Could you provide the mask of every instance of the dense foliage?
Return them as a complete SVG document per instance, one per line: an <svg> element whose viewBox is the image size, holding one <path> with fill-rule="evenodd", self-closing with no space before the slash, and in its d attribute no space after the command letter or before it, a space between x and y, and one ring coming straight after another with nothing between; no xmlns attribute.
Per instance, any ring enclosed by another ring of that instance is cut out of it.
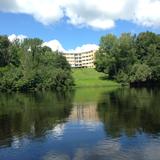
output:
<svg viewBox="0 0 160 160"><path fill-rule="evenodd" d="M43 41L37 38L31 39L25 39L22 41L16 40L12 43L8 40L7 36L0 36L0 91L17 91L40 90L53 89L57 90L70 88L73 84L73 80L71 74L71 70L70 66L64 57L60 54L56 52L52 52L50 48L43 45Z"/></svg>
<svg viewBox="0 0 160 160"><path fill-rule="evenodd" d="M96 70L108 74L109 78L117 80L118 82L125 83L123 84L128 83L132 85L151 84L156 83L160 81L160 35L150 32L143 32L138 35L133 35L129 33L123 33L120 37L116 37L115 35L110 34L102 37L100 41L100 47L96 55Z"/></svg>

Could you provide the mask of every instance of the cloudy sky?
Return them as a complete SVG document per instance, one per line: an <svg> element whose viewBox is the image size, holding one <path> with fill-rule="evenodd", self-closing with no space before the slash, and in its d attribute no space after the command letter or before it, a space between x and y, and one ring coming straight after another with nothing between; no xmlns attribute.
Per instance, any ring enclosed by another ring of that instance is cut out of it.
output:
<svg viewBox="0 0 160 160"><path fill-rule="evenodd" d="M31 37L31 38L36 37L40 38L44 40L45 44L51 46L53 50L58 49L62 51L83 51L96 48L99 42L100 37L105 34L112 33L118 36L123 32L137 33L148 30L153 32L160 33L160 0L0 0L0 34L4 34L9 35L12 41L17 35L19 39L20 38Z"/></svg>

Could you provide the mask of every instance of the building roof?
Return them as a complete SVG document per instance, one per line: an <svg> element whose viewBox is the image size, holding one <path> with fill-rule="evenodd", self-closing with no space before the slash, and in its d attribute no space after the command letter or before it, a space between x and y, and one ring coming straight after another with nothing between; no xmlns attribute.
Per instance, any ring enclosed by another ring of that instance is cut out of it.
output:
<svg viewBox="0 0 160 160"><path fill-rule="evenodd" d="M83 54L93 52L97 50L89 50L91 51L78 52L62 52L62 54Z"/></svg>

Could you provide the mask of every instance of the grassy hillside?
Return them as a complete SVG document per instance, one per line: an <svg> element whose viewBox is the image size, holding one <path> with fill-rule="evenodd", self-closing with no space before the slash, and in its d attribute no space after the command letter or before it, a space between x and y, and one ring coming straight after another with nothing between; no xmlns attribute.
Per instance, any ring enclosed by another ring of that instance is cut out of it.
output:
<svg viewBox="0 0 160 160"><path fill-rule="evenodd" d="M76 87L104 87L115 86L119 86L119 84L113 81L109 80L107 80L105 79L106 75L102 73L97 72L95 69L91 68L82 68L80 69L73 69L72 72L73 76L75 80Z"/></svg>

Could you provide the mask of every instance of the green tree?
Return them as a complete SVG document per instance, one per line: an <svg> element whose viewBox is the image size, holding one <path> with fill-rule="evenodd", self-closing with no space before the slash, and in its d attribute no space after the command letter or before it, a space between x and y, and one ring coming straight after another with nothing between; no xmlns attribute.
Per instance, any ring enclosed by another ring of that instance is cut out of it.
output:
<svg viewBox="0 0 160 160"><path fill-rule="evenodd" d="M8 48L5 50L6 52L9 56L7 63L4 64L6 65L0 66L0 90L3 91L16 91L41 90L52 89L57 90L61 90L61 89L65 90L71 88L72 88L73 84L74 84L73 79L71 75L71 70L70 66L66 60L62 55L63 54L57 54L57 52L52 52L50 48L45 46L43 46L43 41L39 39L35 38L36 39L26 39L23 41L17 41L17 40L9 44ZM0 50L2 51L1 47L0 45ZM5 56L3 61L4 62L5 58Z"/></svg>
<svg viewBox="0 0 160 160"><path fill-rule="evenodd" d="M95 61L97 71L102 72L108 74L109 78L112 78L122 83L128 83L132 84L141 83L152 83L159 82L160 80L160 35L150 32L143 32L138 35L132 35L129 33L123 33L119 38L115 38L117 37L113 35L107 35L101 38L100 43L100 47L98 51L97 50L96 63Z"/></svg>
<svg viewBox="0 0 160 160"><path fill-rule="evenodd" d="M115 36L111 34L108 35L103 37L102 37L100 41L100 47L96 54L96 59L95 63L96 67L96 70L100 72L103 72L109 75L110 78L114 78L114 76L117 72L117 68L116 59L118 52L119 54L118 42L116 36Z"/></svg>
<svg viewBox="0 0 160 160"><path fill-rule="evenodd" d="M8 36L0 36L0 67L3 67L9 64L10 62L10 54L9 49L10 43L7 37Z"/></svg>
<svg viewBox="0 0 160 160"><path fill-rule="evenodd" d="M144 64L134 64L132 67L130 74L130 80L131 84L133 82L135 83L136 81L136 83L149 81L151 78L151 73L152 73L151 69L148 65Z"/></svg>

